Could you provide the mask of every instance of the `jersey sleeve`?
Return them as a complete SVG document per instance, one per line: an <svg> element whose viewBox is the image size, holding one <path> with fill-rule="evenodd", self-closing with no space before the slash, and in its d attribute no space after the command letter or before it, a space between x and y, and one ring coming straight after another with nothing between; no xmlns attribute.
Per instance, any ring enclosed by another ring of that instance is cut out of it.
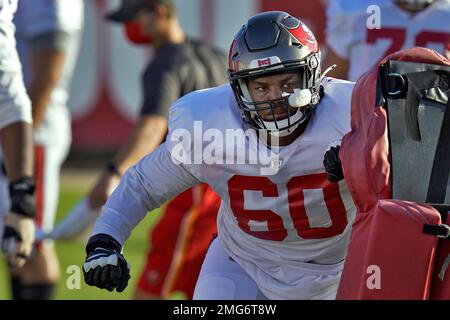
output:
<svg viewBox="0 0 450 320"><path fill-rule="evenodd" d="M198 119L203 119L205 127L210 119L204 116L206 106L209 98L204 96L201 91L190 93L175 101L170 108L168 124L169 131L165 141L154 151L128 170L121 180L120 184L111 195L105 205L99 218L95 224L93 234L107 233L123 245L134 227L145 217L146 213L161 206L163 203L191 187L205 181L201 171L202 136L198 132ZM198 107L203 102L203 107Z"/></svg>
<svg viewBox="0 0 450 320"><path fill-rule="evenodd" d="M15 40L13 34L8 32L9 26L6 30L0 20L0 108L0 130L11 124L18 122L32 123L32 114L31 103L24 84L22 66L17 52Z"/></svg>
<svg viewBox="0 0 450 320"><path fill-rule="evenodd" d="M351 43L352 39L353 29L352 31L351 17L346 14L342 4L340 0L328 0L328 6L326 12L326 17L327 21L326 26L326 42L327 46L333 50L337 55L343 59L349 59L349 47Z"/></svg>
<svg viewBox="0 0 450 320"><path fill-rule="evenodd" d="M0 130L13 123L20 122L32 123L32 115L31 102L25 88L23 81L23 75L19 72L4 72L0 77L0 81L4 81L6 85L1 88L0 95ZM3 69L0 63L0 75ZM15 50L15 48L11 48L11 50ZM8 61L12 60L8 57ZM15 54L11 55L15 57Z"/></svg>
<svg viewBox="0 0 450 320"><path fill-rule="evenodd" d="M133 229L146 215L150 211L159 207L165 202L187 189L200 183L200 182L190 171L188 167L173 161L165 142L157 149L128 170L121 180L119 185L111 195L103 208L101 215L95 224L93 234L104 233L108 234L118 241L122 246L130 234Z"/></svg>

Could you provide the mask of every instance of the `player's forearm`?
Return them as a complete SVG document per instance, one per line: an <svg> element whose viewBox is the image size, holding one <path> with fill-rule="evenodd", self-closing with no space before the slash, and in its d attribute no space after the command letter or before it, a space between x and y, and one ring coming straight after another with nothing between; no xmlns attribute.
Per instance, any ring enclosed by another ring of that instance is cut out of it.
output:
<svg viewBox="0 0 450 320"><path fill-rule="evenodd" d="M0 137L2 149L3 151L5 164L9 180L12 182L16 181L24 177L31 177L33 174L33 149L32 128L31 124L23 122L16 122L0 130Z"/></svg>
<svg viewBox="0 0 450 320"><path fill-rule="evenodd" d="M145 216L147 212L152 210L153 206L145 200L145 196L143 193L143 187L135 174L130 174L134 167L122 178L121 182L102 208L102 213L96 222L94 226L92 235L103 233L111 236L116 239L122 246L135 227Z"/></svg>
<svg viewBox="0 0 450 320"><path fill-rule="evenodd" d="M44 118L45 112L50 102L52 93L60 78L65 58L65 52L50 48L49 48L45 49L34 50L32 53L32 62L34 77L28 91L32 103L33 127L36 128L41 124Z"/></svg>
<svg viewBox="0 0 450 320"><path fill-rule="evenodd" d="M120 184L108 199L103 208L102 213L94 226L93 235L101 233L109 234L122 245L129 236L134 227L144 218L147 213L159 207L164 203L185 190L201 182L182 165L173 162L170 153L167 149L164 143L159 148L144 158L135 166L129 169L122 178Z"/></svg>
<svg viewBox="0 0 450 320"><path fill-rule="evenodd" d="M127 171L129 167L135 164L145 156L155 150L162 142L167 132L167 121L164 117L158 116L144 116L139 121L129 138L116 155L114 161L120 173L122 174Z"/></svg>

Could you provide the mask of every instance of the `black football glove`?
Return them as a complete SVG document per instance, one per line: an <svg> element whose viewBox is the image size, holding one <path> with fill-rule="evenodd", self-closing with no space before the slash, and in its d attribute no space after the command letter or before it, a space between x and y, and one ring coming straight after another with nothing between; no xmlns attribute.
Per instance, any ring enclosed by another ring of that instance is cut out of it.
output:
<svg viewBox="0 0 450 320"><path fill-rule="evenodd" d="M339 157L339 153L341 140L332 142L329 146L324 156L323 164L327 173L329 181L333 183L340 181L344 178L342 168L341 162Z"/></svg>
<svg viewBox="0 0 450 320"><path fill-rule="evenodd" d="M35 189L34 179L30 177L25 177L14 182L10 183L9 189L11 201L11 207L9 213L5 216L4 225L3 236L1 240L2 250L6 253L9 266L14 269L22 267L31 254L33 245L35 238L35 224L34 220L36 215L36 208L34 195Z"/></svg>
<svg viewBox="0 0 450 320"><path fill-rule="evenodd" d="M113 238L106 234L97 234L89 239L86 248L87 257L83 266L83 271L86 284L110 291L116 290L117 292L121 292L127 287L130 276L130 271L128 263L120 252L121 248L120 244Z"/></svg>

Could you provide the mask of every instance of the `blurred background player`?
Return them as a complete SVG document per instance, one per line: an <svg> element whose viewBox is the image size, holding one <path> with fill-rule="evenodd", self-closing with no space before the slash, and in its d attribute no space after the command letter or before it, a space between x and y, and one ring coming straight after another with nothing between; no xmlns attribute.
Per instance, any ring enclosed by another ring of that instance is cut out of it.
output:
<svg viewBox="0 0 450 320"><path fill-rule="evenodd" d="M374 66L387 55L399 50L418 46L431 48L450 59L450 0L383 0L375 2L368 0L358 1L328 0L326 42L328 49L325 62L326 66L336 64L337 68L332 71L329 75L339 78L355 81L365 72ZM380 8L380 28L368 28L371 24L373 11L367 12L369 7L375 4Z"/></svg>
<svg viewBox="0 0 450 320"><path fill-rule="evenodd" d="M12 22L17 6L17 0L7 1L1 0L0 5L0 140L7 177L3 177L0 182L0 235L2 251L6 253L9 267L15 269L22 266L31 253L35 230L34 219L36 214L34 197L33 162L32 125L31 104L24 85L20 61L16 49L16 43L14 34L15 28Z"/></svg>
<svg viewBox="0 0 450 320"><path fill-rule="evenodd" d="M15 18L17 43L20 59L24 67L25 84L32 103L36 189L37 226L45 231L50 231L53 227L57 206L59 191L60 168L68 153L71 142L71 131L70 112L66 105L69 95L68 89L78 54L84 14L84 4L82 0L21 0ZM12 271L12 289L13 299L48 299L52 296L54 285L59 277L59 266L52 240L47 240L37 244L31 258L21 269Z"/></svg>
<svg viewBox="0 0 450 320"><path fill-rule="evenodd" d="M127 169L156 148L164 141L168 128L168 111L171 103L189 92L219 85L226 82L226 55L209 45L201 41L188 38L178 20L174 3L170 0L123 0L120 8L108 15L108 19L116 22L127 23L140 33L136 38L145 39L154 50L153 59L146 69L142 79L144 100L136 127L126 142L103 172L89 195L90 208L100 208ZM173 292L183 292L188 299L192 298L195 285L207 248L216 230L216 216L221 200L205 183L186 191L175 198L164 207L164 214L150 234L150 249L134 295L135 299L147 299L168 298Z"/></svg>

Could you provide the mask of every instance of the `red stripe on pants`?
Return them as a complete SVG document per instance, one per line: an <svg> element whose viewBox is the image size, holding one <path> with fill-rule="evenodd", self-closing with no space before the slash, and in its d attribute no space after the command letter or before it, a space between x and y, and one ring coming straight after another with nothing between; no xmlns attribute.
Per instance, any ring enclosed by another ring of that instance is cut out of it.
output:
<svg viewBox="0 0 450 320"><path fill-rule="evenodd" d="M36 145L34 152L35 152L34 157L34 174L36 185L35 195L36 203L36 222L38 226L42 227L43 219L44 183L44 167L45 151L44 146L40 145Z"/></svg>

